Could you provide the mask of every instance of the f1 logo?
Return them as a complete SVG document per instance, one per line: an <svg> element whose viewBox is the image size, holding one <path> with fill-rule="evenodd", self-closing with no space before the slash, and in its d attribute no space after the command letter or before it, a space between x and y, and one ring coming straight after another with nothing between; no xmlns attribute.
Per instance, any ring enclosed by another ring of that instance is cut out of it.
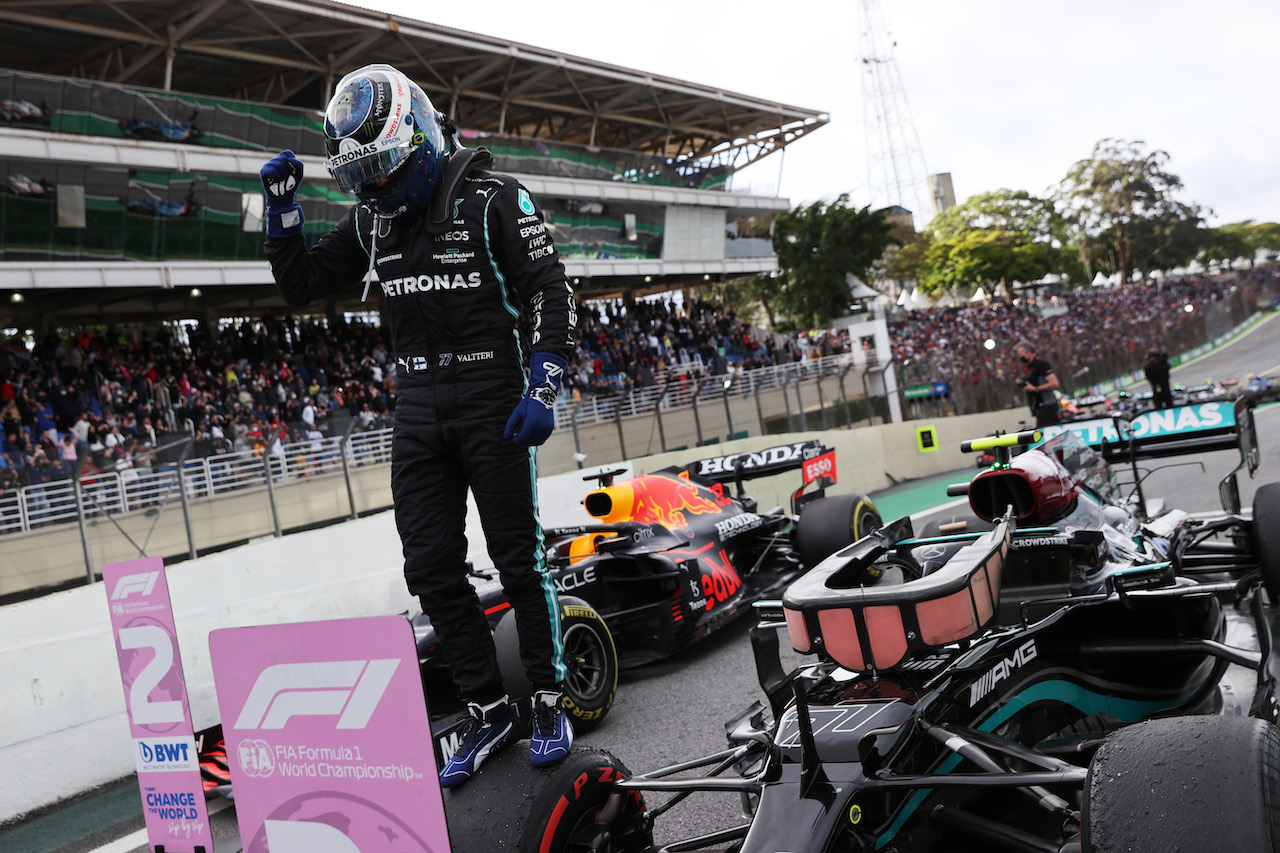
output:
<svg viewBox="0 0 1280 853"><path fill-rule="evenodd" d="M151 594L159 576L159 571L146 573L125 575L118 579L114 590L110 596L111 600L117 600L125 598L132 594L137 593L145 596Z"/></svg>
<svg viewBox="0 0 1280 853"><path fill-rule="evenodd" d="M368 723L400 662L399 658L389 659L337 661L279 664L267 667L258 676L235 724L236 729L282 729L292 716L338 716L337 729L364 729Z"/></svg>

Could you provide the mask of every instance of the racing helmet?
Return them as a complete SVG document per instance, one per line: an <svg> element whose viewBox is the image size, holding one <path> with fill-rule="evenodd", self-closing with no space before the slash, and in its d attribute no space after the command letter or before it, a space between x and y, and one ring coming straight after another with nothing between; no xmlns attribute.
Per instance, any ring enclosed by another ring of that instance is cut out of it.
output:
<svg viewBox="0 0 1280 853"><path fill-rule="evenodd" d="M326 110L323 125L327 154L326 167L342 191L352 193L381 216L391 218L407 211L415 214L424 208L440 176L447 153L441 117L419 85L390 65L373 63L348 74L340 80Z"/></svg>

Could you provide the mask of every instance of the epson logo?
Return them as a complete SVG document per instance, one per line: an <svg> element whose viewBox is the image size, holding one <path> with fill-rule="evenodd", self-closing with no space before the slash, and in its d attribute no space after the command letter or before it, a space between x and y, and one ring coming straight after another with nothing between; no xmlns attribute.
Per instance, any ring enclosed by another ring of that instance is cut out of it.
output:
<svg viewBox="0 0 1280 853"><path fill-rule="evenodd" d="M282 729L293 716L337 716L336 729L362 729L366 727L399 664L400 659L375 659L281 664L270 666L260 673L235 723L237 730Z"/></svg>
<svg viewBox="0 0 1280 853"><path fill-rule="evenodd" d="M150 595L159 577L159 571L146 573L125 575L119 578L110 598L114 600L124 599L133 594Z"/></svg>

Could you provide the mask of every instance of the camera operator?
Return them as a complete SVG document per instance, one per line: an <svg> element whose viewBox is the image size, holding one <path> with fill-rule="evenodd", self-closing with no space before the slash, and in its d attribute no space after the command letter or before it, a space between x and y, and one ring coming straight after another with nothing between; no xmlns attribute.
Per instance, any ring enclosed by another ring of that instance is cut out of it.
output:
<svg viewBox="0 0 1280 853"><path fill-rule="evenodd" d="M1158 409L1166 409L1174 407L1170 383L1170 375L1171 367L1167 352L1153 349L1147 352L1144 368L1145 377L1151 385L1154 405Z"/></svg>
<svg viewBox="0 0 1280 853"><path fill-rule="evenodd" d="M1060 387L1058 379L1052 368L1046 360L1037 358L1035 346L1027 340L1021 340L1014 349L1023 369L1023 375L1020 383L1026 393L1029 406L1035 418L1037 428L1059 423L1059 407L1054 392Z"/></svg>

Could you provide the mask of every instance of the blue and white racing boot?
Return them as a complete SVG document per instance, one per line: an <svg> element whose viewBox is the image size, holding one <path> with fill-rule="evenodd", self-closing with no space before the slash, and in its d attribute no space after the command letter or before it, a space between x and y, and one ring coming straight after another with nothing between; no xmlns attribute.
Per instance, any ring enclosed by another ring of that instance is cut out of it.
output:
<svg viewBox="0 0 1280 853"><path fill-rule="evenodd" d="M573 729L563 705L561 693L554 691L538 690L532 699L532 731L530 741L530 761L533 767L544 767L563 760L568 754L573 742Z"/></svg>
<svg viewBox="0 0 1280 853"><path fill-rule="evenodd" d="M504 698L486 710L476 703L468 703L469 718L460 731L461 739L458 748L446 763L440 774L441 785L445 788L457 786L469 780L479 769L484 760L491 754L499 750L520 733L519 714L515 706Z"/></svg>

